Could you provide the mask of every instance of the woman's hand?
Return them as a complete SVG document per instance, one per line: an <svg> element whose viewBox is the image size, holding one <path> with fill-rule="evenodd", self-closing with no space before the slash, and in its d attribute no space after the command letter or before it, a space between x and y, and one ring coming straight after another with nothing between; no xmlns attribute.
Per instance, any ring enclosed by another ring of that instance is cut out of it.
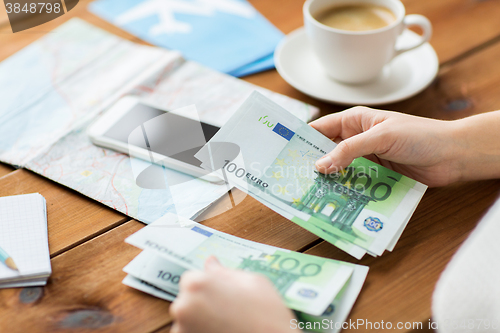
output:
<svg viewBox="0 0 500 333"><path fill-rule="evenodd" d="M283 303L280 296L267 278L256 274L224 268L215 258L211 257L205 262L205 271L188 271L181 277L180 286L180 291L177 298L170 307L170 312L175 322L171 330L172 333L216 333L229 332L247 333L263 332L270 333L297 332L290 328L290 321L294 318L293 314Z"/></svg>
<svg viewBox="0 0 500 333"><path fill-rule="evenodd" d="M455 121L443 121L419 117L393 112L377 110L364 107L355 107L342 112L325 116L309 124L326 136L335 140L339 144L336 148L316 163L317 170L324 173L337 172L348 166L356 158L363 156L386 167L430 186L443 186L461 179L460 159L465 158L463 150L456 136L460 127Z"/></svg>

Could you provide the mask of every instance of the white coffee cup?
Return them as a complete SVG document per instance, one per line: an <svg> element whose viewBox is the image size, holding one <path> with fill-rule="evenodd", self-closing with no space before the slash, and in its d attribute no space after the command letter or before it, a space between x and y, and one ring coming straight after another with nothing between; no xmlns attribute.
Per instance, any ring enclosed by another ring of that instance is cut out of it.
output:
<svg viewBox="0 0 500 333"><path fill-rule="evenodd" d="M307 0L303 6L304 22L307 35L314 51L328 75L338 81L351 84L360 84L372 81L378 78L384 67L395 57L407 51L413 50L428 41L432 34L432 27L430 21L422 15L405 15L404 5L398 0ZM351 31L332 28L317 21L314 16L330 8L345 5L356 5L358 4L370 4L384 7L390 10L395 16L396 20L387 26L379 29L364 31ZM422 28L423 34L416 44L397 48L397 39L408 26L417 26Z"/></svg>

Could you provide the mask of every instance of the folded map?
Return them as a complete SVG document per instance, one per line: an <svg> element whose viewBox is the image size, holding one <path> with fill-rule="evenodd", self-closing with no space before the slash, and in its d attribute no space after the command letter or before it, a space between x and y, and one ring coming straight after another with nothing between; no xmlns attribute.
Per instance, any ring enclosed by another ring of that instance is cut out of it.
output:
<svg viewBox="0 0 500 333"><path fill-rule="evenodd" d="M190 193L190 202L181 212L177 212L170 191L146 189L137 185L132 164L144 168L152 166L146 162L130 158L126 155L92 145L86 134L88 124L120 97L127 94L135 95L149 103L170 111L194 104L202 120L221 127L253 90L258 90L293 112L304 121L317 116L318 109L185 60L178 53L158 48L139 45L122 39L78 19L74 18L4 61L0 65L0 161L29 169L79 192L108 206L148 224L169 212L175 212L187 217L193 217L227 192L227 186L213 184L197 179L175 171L169 171L169 179L181 179L178 193Z"/></svg>

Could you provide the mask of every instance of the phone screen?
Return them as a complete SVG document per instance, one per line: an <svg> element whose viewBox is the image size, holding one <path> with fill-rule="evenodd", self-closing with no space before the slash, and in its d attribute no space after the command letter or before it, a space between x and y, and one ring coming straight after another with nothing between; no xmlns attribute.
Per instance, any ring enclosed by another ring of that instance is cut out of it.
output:
<svg viewBox="0 0 500 333"><path fill-rule="evenodd" d="M199 131L200 123L194 120L185 117L170 113L168 117L159 117L165 114L165 111L146 105L138 103L112 126L104 135L105 136L128 144L129 135L138 127L152 119L158 117L158 120L154 122L154 126L148 126L147 136L147 140L143 140L133 143L134 145L147 150L150 148L153 152L199 167L201 162L193 156L201 149L199 142L190 145L190 132ZM215 126L201 122L201 127L207 143L217 132L220 128ZM194 147L184 151L178 152L178 147L180 142L189 147Z"/></svg>

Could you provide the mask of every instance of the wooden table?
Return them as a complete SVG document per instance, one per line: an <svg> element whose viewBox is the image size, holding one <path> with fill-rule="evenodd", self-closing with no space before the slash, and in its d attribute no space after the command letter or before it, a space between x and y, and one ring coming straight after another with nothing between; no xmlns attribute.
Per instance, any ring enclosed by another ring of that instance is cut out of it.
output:
<svg viewBox="0 0 500 333"><path fill-rule="evenodd" d="M171 324L168 311L170 304L122 285L123 267L139 253L138 249L124 243L126 237L144 226L140 223L66 188L26 170L19 170L0 164L0 196L39 192L47 199L49 236L53 273L46 287L0 290L0 332L168 332ZM448 187L428 190L393 252L378 258L368 256L358 263L370 266L368 278L350 316L352 320L362 319L374 322L423 322L424 332L431 314L431 298L434 285L453 254L500 192L500 180L456 184ZM493 0L404 0L408 13L421 13L431 20L435 31L431 43L438 53L441 67L438 77L425 91L406 101L381 107L387 109L441 119L455 119L500 108L500 2ZM356 262L353 258L273 212L249 196L234 209L205 221L206 225L240 237L293 250L330 258ZM0 61L6 58L72 17L76 16L129 40L143 43L135 37L89 13L86 8L89 1L82 0L74 10L58 19L27 31L13 34L5 19L4 7L0 6ZM303 25L301 10L303 0L252 0L252 4L285 34ZM344 108L319 102L290 87L274 70L248 77L247 81L320 107L324 115ZM213 209L223 208L227 202L219 202Z"/></svg>

